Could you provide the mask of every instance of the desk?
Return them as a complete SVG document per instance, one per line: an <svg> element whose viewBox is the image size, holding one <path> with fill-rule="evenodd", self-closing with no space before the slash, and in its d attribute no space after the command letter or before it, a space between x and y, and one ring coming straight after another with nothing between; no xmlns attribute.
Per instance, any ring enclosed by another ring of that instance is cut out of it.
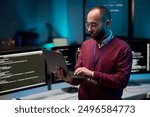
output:
<svg viewBox="0 0 150 117"><path fill-rule="evenodd" d="M28 100L77 100L78 98L78 93L67 93L63 91L60 89L55 89L57 90L52 90L41 93L28 96L26 96L19 99Z"/></svg>
<svg viewBox="0 0 150 117"><path fill-rule="evenodd" d="M78 98L78 93L68 93L64 92L60 89L55 89L57 90L52 90L41 93L28 96L22 97L19 99L26 100L77 100ZM122 98L125 100L136 100L145 99L149 94L150 96L150 84L142 84L144 85L136 86L128 86L124 89Z"/></svg>
<svg viewBox="0 0 150 117"><path fill-rule="evenodd" d="M150 84L142 84L139 86L128 86L124 89L122 98L125 100L136 100L134 99L138 100L142 99L149 98L148 96L150 92Z"/></svg>

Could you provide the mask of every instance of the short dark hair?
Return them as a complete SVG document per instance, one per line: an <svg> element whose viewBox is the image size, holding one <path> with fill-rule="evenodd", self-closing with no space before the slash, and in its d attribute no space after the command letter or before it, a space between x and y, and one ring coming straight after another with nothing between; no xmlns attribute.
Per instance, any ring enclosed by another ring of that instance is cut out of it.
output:
<svg viewBox="0 0 150 117"><path fill-rule="evenodd" d="M97 6L93 8L89 11L91 11L97 9L101 11L102 11L102 16L104 19L104 21L109 20L111 21L111 13L110 12L106 7L102 6Z"/></svg>

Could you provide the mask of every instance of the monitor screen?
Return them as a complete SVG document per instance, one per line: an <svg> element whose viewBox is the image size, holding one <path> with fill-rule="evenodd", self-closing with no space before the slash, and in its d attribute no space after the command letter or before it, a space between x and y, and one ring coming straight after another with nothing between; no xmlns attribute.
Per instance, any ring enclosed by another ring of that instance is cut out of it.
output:
<svg viewBox="0 0 150 117"><path fill-rule="evenodd" d="M29 88L32 87L46 84L46 79L45 61L41 50L28 50L26 51L20 51L14 52L16 51L11 52L1 53L0 56L0 94L21 89Z"/></svg>
<svg viewBox="0 0 150 117"><path fill-rule="evenodd" d="M148 43L135 42L131 44L132 53L133 57L132 68L131 72L134 73L149 73L150 71L150 44Z"/></svg>
<svg viewBox="0 0 150 117"><path fill-rule="evenodd" d="M150 39L150 31L149 33L150 25L150 21L149 23L150 19L150 14L149 16L150 12L150 6L149 8L150 3L150 0L134 0L134 7L135 5L134 12L134 39L137 40L141 40Z"/></svg>
<svg viewBox="0 0 150 117"><path fill-rule="evenodd" d="M85 8L86 6L85 16L86 17L88 13L93 7L98 6L104 6L110 10L112 17L112 21L110 25L110 28L114 34L114 35L123 37L127 37L128 35L128 0L88 0L86 1L86 5ZM85 22L86 22L86 18L85 17ZM88 33L87 31L86 33Z"/></svg>

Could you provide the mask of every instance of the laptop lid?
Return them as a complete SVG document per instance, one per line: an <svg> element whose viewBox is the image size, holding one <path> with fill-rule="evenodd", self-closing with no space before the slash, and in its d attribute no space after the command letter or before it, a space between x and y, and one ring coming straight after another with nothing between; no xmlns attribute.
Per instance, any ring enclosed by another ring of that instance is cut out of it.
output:
<svg viewBox="0 0 150 117"><path fill-rule="evenodd" d="M51 74L51 72L54 73L56 69L56 66L59 66L66 71L66 75L69 76L70 76L70 78L71 78L70 74L66 64L65 61L64 56L60 53L48 50L44 49L42 49L44 56L45 59L47 64L48 69L50 72Z"/></svg>

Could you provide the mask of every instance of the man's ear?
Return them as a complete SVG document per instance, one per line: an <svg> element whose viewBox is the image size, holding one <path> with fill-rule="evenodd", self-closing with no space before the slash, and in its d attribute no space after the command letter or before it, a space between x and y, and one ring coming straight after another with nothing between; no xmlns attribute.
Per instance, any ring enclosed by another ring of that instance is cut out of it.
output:
<svg viewBox="0 0 150 117"><path fill-rule="evenodd" d="M109 27L110 23L110 20L106 20L105 23L106 27Z"/></svg>

